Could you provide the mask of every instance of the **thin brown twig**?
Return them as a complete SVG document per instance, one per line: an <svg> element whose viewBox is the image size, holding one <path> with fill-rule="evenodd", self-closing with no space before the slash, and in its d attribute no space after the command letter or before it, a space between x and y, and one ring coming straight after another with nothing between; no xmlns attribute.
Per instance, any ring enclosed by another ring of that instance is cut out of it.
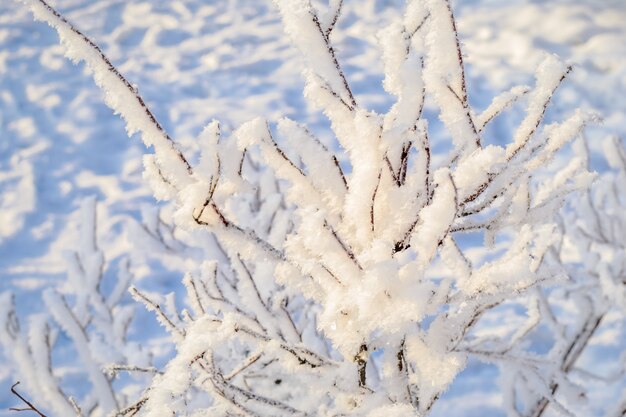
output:
<svg viewBox="0 0 626 417"><path fill-rule="evenodd" d="M17 412L26 411L32 411L36 413L41 417L48 417L33 405L33 404L20 394L19 394L15 388L16 386L20 384L20 380L19 382L14 383L11 388L11 392L27 405L28 405L28 408L15 408L13 407L8 410L13 411L19 411Z"/></svg>

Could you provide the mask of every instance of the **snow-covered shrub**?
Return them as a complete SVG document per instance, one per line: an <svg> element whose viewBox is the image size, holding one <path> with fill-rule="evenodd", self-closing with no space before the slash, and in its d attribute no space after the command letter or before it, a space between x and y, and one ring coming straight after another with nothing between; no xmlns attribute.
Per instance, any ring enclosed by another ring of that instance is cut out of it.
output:
<svg viewBox="0 0 626 417"><path fill-rule="evenodd" d="M612 170L602 174L580 199L573 199L562 211L560 221L560 237L550 252L549 261L561 265L568 279L549 291L534 291L529 301L534 314L529 314L529 320L520 340L536 337L533 331L542 326L548 328L553 340L551 348L543 355L528 351L529 343L518 343L508 349L497 348L481 349L481 355L502 365L509 416L538 417L548 414L551 409L562 415L593 415L592 408L601 410L603 416L623 416L626 403L610 404L590 402L588 392L590 385L611 386L622 379L626 370L625 356L620 358L610 355L603 361L594 360L591 370L581 359L593 343L594 338L605 332L604 343L621 345L619 340L624 331L623 320L626 302L626 151L620 141L613 137L606 141L605 156ZM582 162L588 159L587 150L582 142L578 146Z"/></svg>
<svg viewBox="0 0 626 417"><path fill-rule="evenodd" d="M196 150L181 150L164 130L136 91L93 43L42 0L27 0L36 18L46 21L58 31L69 58L87 63L108 104L126 120L128 133L138 132L154 152L144 158L145 174L157 198L171 201L176 206L175 225L196 232L198 247L214 247L184 278L191 310L174 311L172 297L163 304L132 288L133 296L152 310L171 335L178 352L132 407L117 414L243 416L312 415L425 416L463 368L469 355L464 343L483 313L554 278L554 270L541 263L555 237L552 215L570 192L586 187L592 177L576 159L552 180L541 184L535 173L596 117L577 111L564 122L541 127L550 99L571 68L551 55L538 68L534 87L519 86L497 97L483 112L476 112L469 104L462 54L451 8L447 0L410 1L403 18L380 33L385 89L396 101L384 115L364 108L352 90L333 46L332 35L344 2L331 0L322 13L307 0L275 0L287 33L305 56L305 97L327 116L337 143L327 148L308 128L286 118L274 125L260 118L244 124L229 138L222 137L219 122L209 124L198 139ZM491 120L526 95L526 115L502 146L483 144L482 131ZM432 102L448 134L435 137L450 141L447 154L433 154L433 132L423 111L427 100ZM467 251L466 233L485 238L478 251ZM110 412L103 401L98 412Z"/></svg>

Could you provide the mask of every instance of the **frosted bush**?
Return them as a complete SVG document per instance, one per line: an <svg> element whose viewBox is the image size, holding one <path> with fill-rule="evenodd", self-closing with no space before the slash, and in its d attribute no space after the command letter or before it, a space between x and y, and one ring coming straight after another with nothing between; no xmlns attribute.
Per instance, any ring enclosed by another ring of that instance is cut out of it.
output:
<svg viewBox="0 0 626 417"><path fill-rule="evenodd" d="M96 397L91 408L79 404L83 414L230 416L323 415L388 416L427 415L468 361L469 345L499 337L471 333L485 312L554 279L558 274L542 261L557 237L552 217L569 193L587 187L592 178L583 164L574 162L554 180L542 183L536 173L596 116L577 111L564 122L541 126L552 96L572 67L549 55L537 70L534 87L518 86L495 98L485 111L477 112L469 104L462 53L451 8L447 0L410 1L402 18L379 33L385 89L395 102L384 115L362 107L335 53L332 38L344 2L332 0L320 11L307 0L275 0L287 34L304 55L305 98L328 118L337 143L329 149L307 127L285 117L273 124L258 118L239 127L230 138L222 137L219 122L210 123L197 140L198 162L193 163L162 128L139 95L97 46L42 0L26 0L35 17L55 27L70 59L85 62L105 94L105 102L126 121L128 133L138 132L154 153L144 157L145 175L157 198L172 201L176 226L197 232L197 246L206 250L184 277L189 309L176 309L172 297L153 298L131 287L132 296L153 311L176 345L176 355L132 404L122 406L104 384L92 379ZM484 144L482 133L487 124L520 99L527 100L525 117L502 146ZM429 122L423 111L427 99L432 101L450 141L448 154L433 156ZM468 232L485 237L480 249L471 253L461 241ZM60 327L71 334L61 317ZM51 405L43 394L39 401Z"/></svg>
<svg viewBox="0 0 626 417"><path fill-rule="evenodd" d="M64 287L46 290L42 300L51 317L41 314L29 316L27 325L21 322L15 311L13 296L10 292L0 293L0 345L17 370L17 377L30 394L36 397L41 406L59 416L82 415L91 415L95 409L96 414L105 415L116 412L127 399L127 394L114 388L111 377L120 371L129 370L152 373L156 371L150 364L151 358L150 351L127 339L129 326L137 307L126 295L132 276L130 272L128 258L122 261L111 289L104 290L104 274L110 266L97 245L96 207L94 198L82 202L80 237L77 250L67 253L67 279ZM53 353L62 350L68 351L77 360L67 368L93 387L82 400L80 405L63 391L63 376L54 367L52 361ZM58 343L59 330L65 334L70 343ZM140 378L135 382L140 388L146 384Z"/></svg>
<svg viewBox="0 0 626 417"><path fill-rule="evenodd" d="M626 151L618 139L613 137L605 141L605 156L612 169L602 174L581 198L573 201L565 207L560 216L560 236L549 253L548 261L562 267L568 278L550 291L534 291L528 300L530 315L519 342L511 346L473 346L474 350L485 358L502 365L504 388L507 408L510 416L540 417L554 411L567 416L592 415L594 407L606 416L616 417L625 415L626 403L608 404L601 400L589 401L595 384L603 391L617 386L626 371L626 356L613 357L606 351L602 360L596 359L592 369L582 359L594 344L620 346L620 335L623 335L624 311L626 307L626 284L624 272L626 268L626 188ZM545 355L529 352L528 347L534 332L543 326L549 330L552 345ZM580 163L585 164L588 158L586 146L579 142ZM614 361L607 369L603 369L610 361Z"/></svg>

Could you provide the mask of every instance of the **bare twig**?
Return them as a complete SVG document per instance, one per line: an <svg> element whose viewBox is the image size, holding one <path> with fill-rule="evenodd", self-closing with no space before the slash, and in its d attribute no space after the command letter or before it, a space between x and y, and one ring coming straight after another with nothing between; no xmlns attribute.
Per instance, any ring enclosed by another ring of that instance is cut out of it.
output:
<svg viewBox="0 0 626 417"><path fill-rule="evenodd" d="M20 384L19 380L18 382L14 383L11 388L11 392L16 396L29 407L27 408L10 408L11 411L32 411L36 413L40 416L42 417L46 417L46 415L36 408L33 404L20 394L19 394L15 388L16 386Z"/></svg>

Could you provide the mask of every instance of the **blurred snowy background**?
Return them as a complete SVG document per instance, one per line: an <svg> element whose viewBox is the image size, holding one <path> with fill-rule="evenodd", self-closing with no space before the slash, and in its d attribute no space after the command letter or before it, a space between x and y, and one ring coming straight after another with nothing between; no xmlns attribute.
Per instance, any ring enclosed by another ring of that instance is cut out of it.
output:
<svg viewBox="0 0 626 417"><path fill-rule="evenodd" d="M110 264L107 274L115 274L123 259L129 257L138 288L159 292L180 291L184 260L176 258L155 261L141 244L135 224L157 205L142 178L141 157L145 150L137 137L128 139L121 120L103 104L102 95L82 66L75 66L64 57L55 32L44 23L36 22L19 2L4 0L0 3L0 291L14 291L19 315L42 311L42 289L62 284L66 274L65 251L76 249L80 200L94 194L98 201L99 243ZM97 43L126 77L134 83L170 135L185 146L215 117L229 130L259 115L275 121L283 115L308 124L321 136L330 138L325 119L302 99L301 59L283 32L279 17L270 0L151 0L57 0L52 4ZM468 69L469 100L480 109L486 107L494 95L519 83L531 83L535 68L545 53L554 53L573 63L576 69L557 94L547 118L550 122L578 107L597 110L605 122L586 131L595 170L607 169L600 155L601 143L609 134L626 138L626 3L622 0L468 0L453 2ZM338 53L359 100L375 109L385 109L391 102L381 88L381 68L375 33L402 10L403 0L348 0L335 36ZM434 410L433 416L502 416L497 368L472 362ZM151 344L164 361L171 353L162 332L149 314L141 314L134 324L131 338ZM5 409L16 403L8 391L13 381L8 364L0 355L0 416L12 414ZM597 344L624 348L624 330L608 326L609 334L599 333ZM515 121L515 115L496 120L486 135L496 143ZM59 365L67 367L69 391L80 392L81 381L71 379L71 362L60 356ZM596 394L607 401L617 401L620 389ZM597 351L615 355L615 349Z"/></svg>

